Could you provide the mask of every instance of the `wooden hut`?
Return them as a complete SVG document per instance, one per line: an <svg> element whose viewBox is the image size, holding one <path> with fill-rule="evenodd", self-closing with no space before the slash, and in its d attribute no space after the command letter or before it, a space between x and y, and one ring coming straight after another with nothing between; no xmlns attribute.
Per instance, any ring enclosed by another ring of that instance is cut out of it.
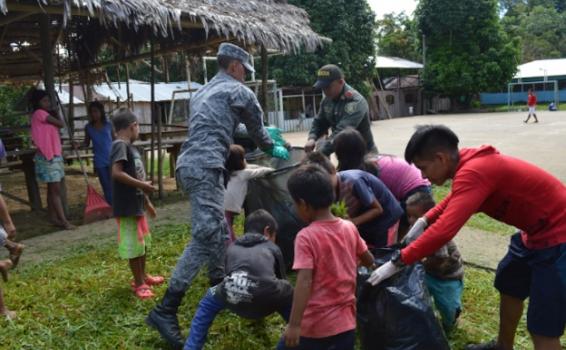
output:
<svg viewBox="0 0 566 350"><path fill-rule="evenodd" d="M55 101L55 83L67 82L85 86L86 101L90 97L88 85L94 81L104 80L102 68L114 65L123 65L136 60L149 58L153 69L158 56L174 53L182 53L187 56L214 53L220 42L233 41L267 57L267 49L273 49L287 53L314 50L329 40L316 34L310 27L307 13L283 0L88 0L0 0L0 81L7 83L43 80L46 88ZM153 117L150 148L159 150L157 163L161 165L161 118ZM26 174L30 206L36 208L41 206L33 174ZM266 101L267 85L267 59L262 59L263 64L261 70L264 86L261 100ZM152 70L152 110L155 114L155 69ZM70 108L67 118L72 130L74 109ZM157 166L160 195L162 194L161 177L161 166ZM28 159L27 165L28 173L34 170ZM25 157L24 152L16 153L13 157ZM70 93L69 100L73 101L74 95Z"/></svg>

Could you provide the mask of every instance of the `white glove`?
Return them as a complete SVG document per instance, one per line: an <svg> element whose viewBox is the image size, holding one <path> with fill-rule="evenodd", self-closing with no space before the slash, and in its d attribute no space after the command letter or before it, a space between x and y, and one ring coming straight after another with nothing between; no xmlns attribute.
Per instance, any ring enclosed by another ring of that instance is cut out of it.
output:
<svg viewBox="0 0 566 350"><path fill-rule="evenodd" d="M427 227L428 225L426 217L425 218L424 216L420 218L416 220L416 221L403 239L401 243L408 244L417 239L424 231Z"/></svg>
<svg viewBox="0 0 566 350"><path fill-rule="evenodd" d="M403 268L396 266L393 262L389 261L372 272L371 276L368 278L367 282L374 286L378 284L384 280L394 275L399 272Z"/></svg>

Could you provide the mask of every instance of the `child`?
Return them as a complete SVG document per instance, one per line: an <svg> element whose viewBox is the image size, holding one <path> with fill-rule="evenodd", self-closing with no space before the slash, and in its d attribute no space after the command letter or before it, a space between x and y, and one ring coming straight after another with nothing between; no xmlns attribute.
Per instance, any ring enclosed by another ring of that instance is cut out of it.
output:
<svg viewBox="0 0 566 350"><path fill-rule="evenodd" d="M358 131L352 128L347 128L336 136L334 144L336 153L339 163L338 167L340 171L355 169L363 170L371 173L379 178L387 187L399 202L403 211L399 225L399 239L403 238L408 228L408 224L405 206L406 201L409 196L415 193L420 192L431 193L431 189L430 182L422 177L421 171L413 165L408 164L405 160L391 155L380 155L376 157L366 158L366 143Z"/></svg>
<svg viewBox="0 0 566 350"><path fill-rule="evenodd" d="M111 123L107 121L106 115L102 103L95 101L88 105L89 122L85 127L84 133L85 133L84 147L88 147L92 139L94 158L94 168L99 179L106 200L110 205L112 201L111 174L110 157L110 152L114 135Z"/></svg>
<svg viewBox="0 0 566 350"><path fill-rule="evenodd" d="M527 100L528 107L529 113L528 111L528 116L524 123L528 123L529 119L530 119L531 115L535 118L535 123L539 123L536 114L536 110L537 98L535 94L532 89L528 89L528 102Z"/></svg>
<svg viewBox="0 0 566 350"><path fill-rule="evenodd" d="M463 289L463 277L464 271L461 256L455 243L451 240L434 254L424 259L423 264L425 268L426 274L425 280L429 291L433 298L436 306L441 315L443 327L447 331L452 330L461 312L462 305L461 300ZM432 209L435 205L434 199L427 193L419 192L410 196L407 201L407 212L409 224L413 225L417 219L425 215L428 210Z"/></svg>
<svg viewBox="0 0 566 350"><path fill-rule="evenodd" d="M25 245L14 242L13 241L16 235L16 230L6 204L2 196L0 194L0 241L1 239L0 246L4 246L8 250L10 259L14 269L18 264L20 257L23 252ZM0 138L0 161L6 157L6 153L4 145ZM0 192L2 189L1 184L0 186Z"/></svg>
<svg viewBox="0 0 566 350"><path fill-rule="evenodd" d="M229 241L232 242L236 239L234 232L233 225L234 218L241 213L243 204L247 193L248 181L254 178L260 177L273 171L274 169L266 167L262 167L254 165L247 165L245 158L245 151L242 146L234 144L230 146L228 158L226 162L226 169L229 173L229 178L224 198L225 215L228 225L230 237Z"/></svg>
<svg viewBox="0 0 566 350"><path fill-rule="evenodd" d="M442 125L419 126L406 147L405 158L408 162L414 163L433 184L440 185L452 178L452 190L444 200L416 221L406 237L417 238L414 242L394 254L391 260L372 273L368 281L375 285L395 274L407 264L412 264L432 254L451 240L474 213L483 212L493 218L518 228L520 232L512 237L508 253L499 264L494 283L500 294L500 326L497 341L467 347L468 350L489 350L512 349L516 330L523 311L524 301L528 297L527 327L532 337L535 350L561 350L560 339L566 326L566 210L566 188L561 181L542 169L525 161L501 154L493 146L459 149L459 139L453 131Z"/></svg>
<svg viewBox="0 0 566 350"><path fill-rule="evenodd" d="M383 247L397 242L397 227L403 212L398 202L384 184L375 176L367 172L359 170L347 170L336 173L335 167L326 156L318 152L311 152L305 162L317 164L327 171L331 175L337 200L342 200L346 205L349 218L357 227L362 237L367 244L375 248Z"/></svg>
<svg viewBox="0 0 566 350"><path fill-rule="evenodd" d="M285 278L285 265L282 254L278 246L274 244L276 236L277 224L275 220L267 211L260 209L247 216L245 224L245 235L237 240L228 249L226 255L226 267L227 275L221 283L209 289L206 295L200 302L191 324L191 328L184 349L189 350L199 350L203 348L209 328L217 314L225 308L244 318L253 319L259 319L267 316L277 311L287 322L292 304L293 290L291 285Z"/></svg>
<svg viewBox="0 0 566 350"><path fill-rule="evenodd" d="M300 167L288 180L288 189L294 201L299 218L310 225L298 232L295 242L295 255L293 269L298 271L290 319L282 338L277 346L278 350L291 348L302 350L332 349L347 350L354 350L356 321L356 300L355 296L357 269L359 261L366 267L374 267L374 259L352 223L335 217L331 214L330 207L334 200L332 181L328 173L318 165L311 164Z"/></svg>
<svg viewBox="0 0 566 350"><path fill-rule="evenodd" d="M113 211L118 223L119 256L128 260L134 279L132 283L132 288L136 297L143 300L155 297L150 286L162 284L165 280L160 276L151 276L145 273L146 246L150 244L150 234L147 221L144 212L144 205L151 217L156 217L156 212L148 197L144 193L151 193L157 189L145 180L145 171L140 155L132 143L138 138L139 128L136 116L128 110L120 109L112 120L118 138L113 142L111 151L113 202Z"/></svg>
<svg viewBox="0 0 566 350"><path fill-rule="evenodd" d="M59 129L64 127L64 123L54 114L50 114L51 103L47 92L43 90L34 90L31 97L31 103L34 111L31 118L31 137L34 143L37 148L37 152L34 158L35 168L37 179L41 182L47 183L47 195L48 213L50 221L57 226L67 229L73 229L76 227L69 223L65 215L61 197L61 182L64 177L64 171L61 142L59 133Z"/></svg>
<svg viewBox="0 0 566 350"><path fill-rule="evenodd" d="M10 251L10 259L2 260L0 262L0 273L5 283L8 279L8 272L17 262L23 250L23 245L17 244L9 240L15 238L16 229L12 221L6 204L1 195L0 197L0 221L3 223L0 226L0 246L4 246ZM0 287L0 314L10 320L14 319L16 315L15 311L10 311L5 305L2 290Z"/></svg>

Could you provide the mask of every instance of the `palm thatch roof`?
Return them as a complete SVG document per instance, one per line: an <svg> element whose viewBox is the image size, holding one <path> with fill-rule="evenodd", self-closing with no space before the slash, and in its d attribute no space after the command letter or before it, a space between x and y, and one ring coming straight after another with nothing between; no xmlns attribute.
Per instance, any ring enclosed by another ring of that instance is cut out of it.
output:
<svg viewBox="0 0 566 350"><path fill-rule="evenodd" d="M183 20L188 20L192 22L201 22L207 33L211 31L226 37L234 37L239 41L245 44L259 44L271 49L276 49L286 52L296 52L302 49L310 52L314 51L329 39L320 36L310 28L310 21L306 11L289 4L284 0L162 0L163 4L181 11Z"/></svg>
<svg viewBox="0 0 566 350"><path fill-rule="evenodd" d="M99 54L104 47L112 47L115 57L124 60L137 55L152 39L163 52L190 51L196 54L215 47L222 41L236 41L249 47L264 47L285 52L313 51L330 40L319 35L311 29L308 14L303 10L289 4L284 0L0 0L0 79L22 78L41 75L42 67L40 19L48 13L51 28L49 32L54 50L61 50L55 56L59 72L79 71L100 64Z"/></svg>

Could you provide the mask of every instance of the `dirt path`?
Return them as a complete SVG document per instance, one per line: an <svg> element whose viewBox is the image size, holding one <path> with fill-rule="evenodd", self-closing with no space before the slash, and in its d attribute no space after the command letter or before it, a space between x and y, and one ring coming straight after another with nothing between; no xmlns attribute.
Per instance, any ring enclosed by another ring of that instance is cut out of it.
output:
<svg viewBox="0 0 566 350"><path fill-rule="evenodd" d="M85 225L81 225L77 229L69 231L59 231L35 237L22 241L27 247L25 252L21 259L20 264L23 266L33 265L41 262L56 260L73 252L110 243L116 241L116 222L112 219ZM155 220L149 221L151 226L171 223L179 223L188 222L188 205L186 200L181 201L158 208L158 216ZM6 254L2 252L2 258Z"/></svg>
<svg viewBox="0 0 566 350"><path fill-rule="evenodd" d="M43 262L56 260L73 252L94 248L101 245L109 244L116 239L116 225L113 219L87 225L83 225L72 231L60 231L28 239L23 241L27 248L21 262L22 267L29 266ZM505 254L508 243L508 238L499 234L487 233L465 227L455 239L460 249L465 261L492 269L496 268L498 262ZM188 222L188 205L186 200L181 201L158 208L158 219L151 221L151 226L173 223Z"/></svg>

